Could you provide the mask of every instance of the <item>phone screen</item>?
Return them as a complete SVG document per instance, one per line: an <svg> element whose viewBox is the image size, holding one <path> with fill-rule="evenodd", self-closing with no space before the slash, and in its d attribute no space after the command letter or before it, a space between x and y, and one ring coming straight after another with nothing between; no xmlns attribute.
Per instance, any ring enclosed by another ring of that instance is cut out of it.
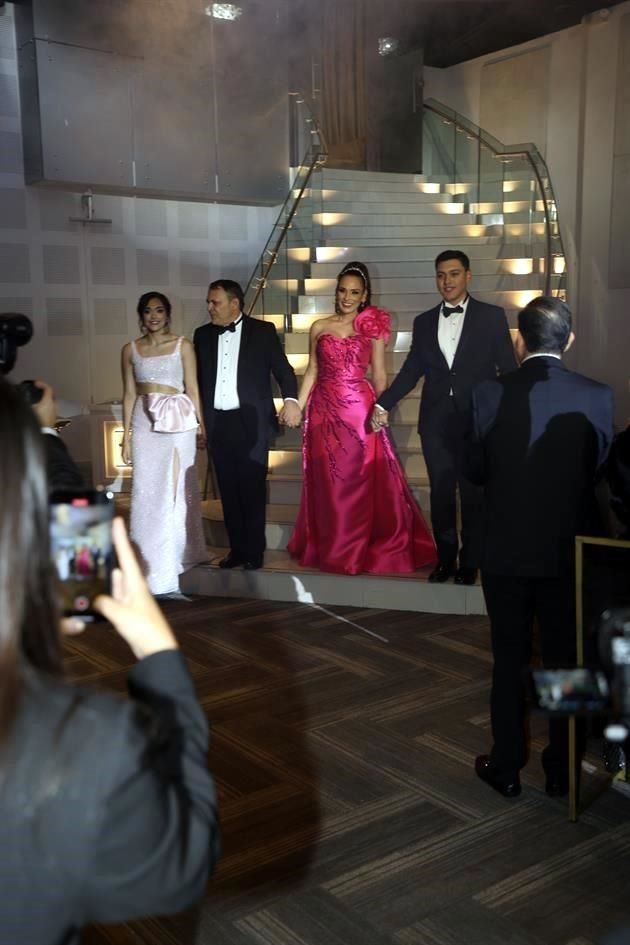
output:
<svg viewBox="0 0 630 945"><path fill-rule="evenodd" d="M570 714L591 714L604 713L612 704L607 680L602 672L581 668L536 671L532 673L535 702L538 708L547 713Z"/></svg>
<svg viewBox="0 0 630 945"><path fill-rule="evenodd" d="M86 620L101 619L99 614L93 610L92 602L100 593L109 593L114 555L112 541L112 523L114 511L113 494L99 490L87 490L68 493L56 492L51 496L50 519L51 551L57 572L62 612L66 616L78 616Z"/></svg>

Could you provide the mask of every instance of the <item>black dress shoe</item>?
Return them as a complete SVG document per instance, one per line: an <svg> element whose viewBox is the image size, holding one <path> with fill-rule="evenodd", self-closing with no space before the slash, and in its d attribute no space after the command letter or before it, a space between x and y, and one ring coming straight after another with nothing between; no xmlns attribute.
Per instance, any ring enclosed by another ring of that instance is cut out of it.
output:
<svg viewBox="0 0 630 945"><path fill-rule="evenodd" d="M219 567L222 569L232 569L239 566L244 563L242 557L231 550L227 555L219 561Z"/></svg>
<svg viewBox="0 0 630 945"><path fill-rule="evenodd" d="M478 777L500 794L507 798L514 798L520 795L521 791L520 781L517 775L510 779L503 778L497 771L490 759L489 755L479 755L475 761L475 771Z"/></svg>
<svg viewBox="0 0 630 945"><path fill-rule="evenodd" d="M554 775L547 775L545 782L545 790L547 795L551 797L563 797L568 794L569 788L568 779L560 778Z"/></svg>
<svg viewBox="0 0 630 945"><path fill-rule="evenodd" d="M477 580L478 572L477 568L464 567L460 567L455 571L454 583L458 585L465 585L469 586L475 584Z"/></svg>
<svg viewBox="0 0 630 945"><path fill-rule="evenodd" d="M455 569L453 565L442 564L438 564L436 568L430 573L428 580L431 583L444 583L455 574Z"/></svg>
<svg viewBox="0 0 630 945"><path fill-rule="evenodd" d="M243 566L244 570L251 571L260 569L263 565L263 559L261 558L259 559L255 559L244 561Z"/></svg>

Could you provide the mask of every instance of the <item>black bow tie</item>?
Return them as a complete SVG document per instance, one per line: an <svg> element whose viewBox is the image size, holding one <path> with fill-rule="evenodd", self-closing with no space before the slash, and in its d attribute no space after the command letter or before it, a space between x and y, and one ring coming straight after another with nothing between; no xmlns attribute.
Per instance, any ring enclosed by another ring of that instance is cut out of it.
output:
<svg viewBox="0 0 630 945"><path fill-rule="evenodd" d="M215 326L219 335L221 335L227 331L234 332L236 331L236 327L239 325L242 320L242 317L224 326Z"/></svg>
<svg viewBox="0 0 630 945"><path fill-rule="evenodd" d="M458 305L453 307L449 307L443 304L442 309L442 315L447 318L452 314L463 313L464 309L462 305Z"/></svg>

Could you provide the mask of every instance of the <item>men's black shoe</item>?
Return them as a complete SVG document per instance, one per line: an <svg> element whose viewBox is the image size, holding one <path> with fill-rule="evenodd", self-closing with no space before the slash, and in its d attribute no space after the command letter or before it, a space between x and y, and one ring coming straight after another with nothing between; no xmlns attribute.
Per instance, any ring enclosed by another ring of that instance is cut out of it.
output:
<svg viewBox="0 0 630 945"><path fill-rule="evenodd" d="M507 798L514 798L519 796L521 792L521 786L520 781L517 775L510 779L506 779L500 775L497 771L488 755L479 755L475 761L475 771L478 777L500 794Z"/></svg>
<svg viewBox="0 0 630 945"><path fill-rule="evenodd" d="M430 574L427 580L431 583L444 583L455 574L455 569L453 565L439 564Z"/></svg>
<svg viewBox="0 0 630 945"><path fill-rule="evenodd" d="M455 571L454 583L457 585L464 585L468 586L473 585L476 583L478 575L478 570L475 568L460 567Z"/></svg>
<svg viewBox="0 0 630 945"><path fill-rule="evenodd" d="M545 782L545 790L547 795L551 797L564 797L568 794L569 788L568 779L558 777L554 775L547 775Z"/></svg>
<svg viewBox="0 0 630 945"><path fill-rule="evenodd" d="M232 569L241 565L244 563L242 557L231 550L227 555L219 561L219 567L222 569Z"/></svg>
<svg viewBox="0 0 630 945"><path fill-rule="evenodd" d="M263 565L263 558L257 559L248 560L243 563L244 570L251 571L260 569Z"/></svg>

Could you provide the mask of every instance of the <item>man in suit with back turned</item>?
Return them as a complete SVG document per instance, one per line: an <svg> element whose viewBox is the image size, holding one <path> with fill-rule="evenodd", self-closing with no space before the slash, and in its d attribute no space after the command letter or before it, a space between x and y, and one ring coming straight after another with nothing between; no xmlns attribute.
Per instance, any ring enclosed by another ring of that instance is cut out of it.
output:
<svg viewBox="0 0 630 945"><path fill-rule="evenodd" d="M519 770L528 760L525 726L525 675L530 663L534 619L538 624L543 665L548 669L576 664L574 554L575 535L598 533L598 513L594 488L596 477L607 456L613 433L613 400L611 388L567 369L561 359L573 341L571 312L565 302L555 298L540 297L530 302L520 314L516 350L522 366L516 371L477 386L472 392L472 430L466 456L466 469L471 479L484 487L482 543L482 581L490 623L494 662L491 697L492 751L475 759L476 774L506 798L520 794ZM567 793L569 780L567 719L550 719L549 742L542 755L547 794L557 797ZM584 749L584 730L578 727L578 757Z"/></svg>
<svg viewBox="0 0 630 945"><path fill-rule="evenodd" d="M469 256L459 250L446 250L437 256L435 263L437 289L443 301L431 310L417 316L414 321L411 348L400 371L389 388L380 395L372 417L374 431L387 424L389 411L424 378L418 426L430 483L431 522L438 553L438 564L429 577L431 582L443 583L453 576L456 584L469 585L476 582L480 550L481 491L462 474L462 463L465 437L469 423L470 392L474 384L515 368L516 363L504 309L481 302L467 294L471 276ZM461 508L461 549L457 529L457 492L458 488Z"/></svg>
<svg viewBox="0 0 630 945"><path fill-rule="evenodd" d="M270 440L277 427L277 418L272 396L271 375L276 379L285 402L279 417L288 426L299 426L301 413L297 400L297 382L294 372L285 355L273 324L246 316L243 312L244 300L242 288L236 281L221 278L209 284L207 303L211 323L196 330L194 337L200 392L209 457L214 463L231 550L219 563L224 570L242 566L249 571L262 567L265 548L266 481Z"/></svg>

